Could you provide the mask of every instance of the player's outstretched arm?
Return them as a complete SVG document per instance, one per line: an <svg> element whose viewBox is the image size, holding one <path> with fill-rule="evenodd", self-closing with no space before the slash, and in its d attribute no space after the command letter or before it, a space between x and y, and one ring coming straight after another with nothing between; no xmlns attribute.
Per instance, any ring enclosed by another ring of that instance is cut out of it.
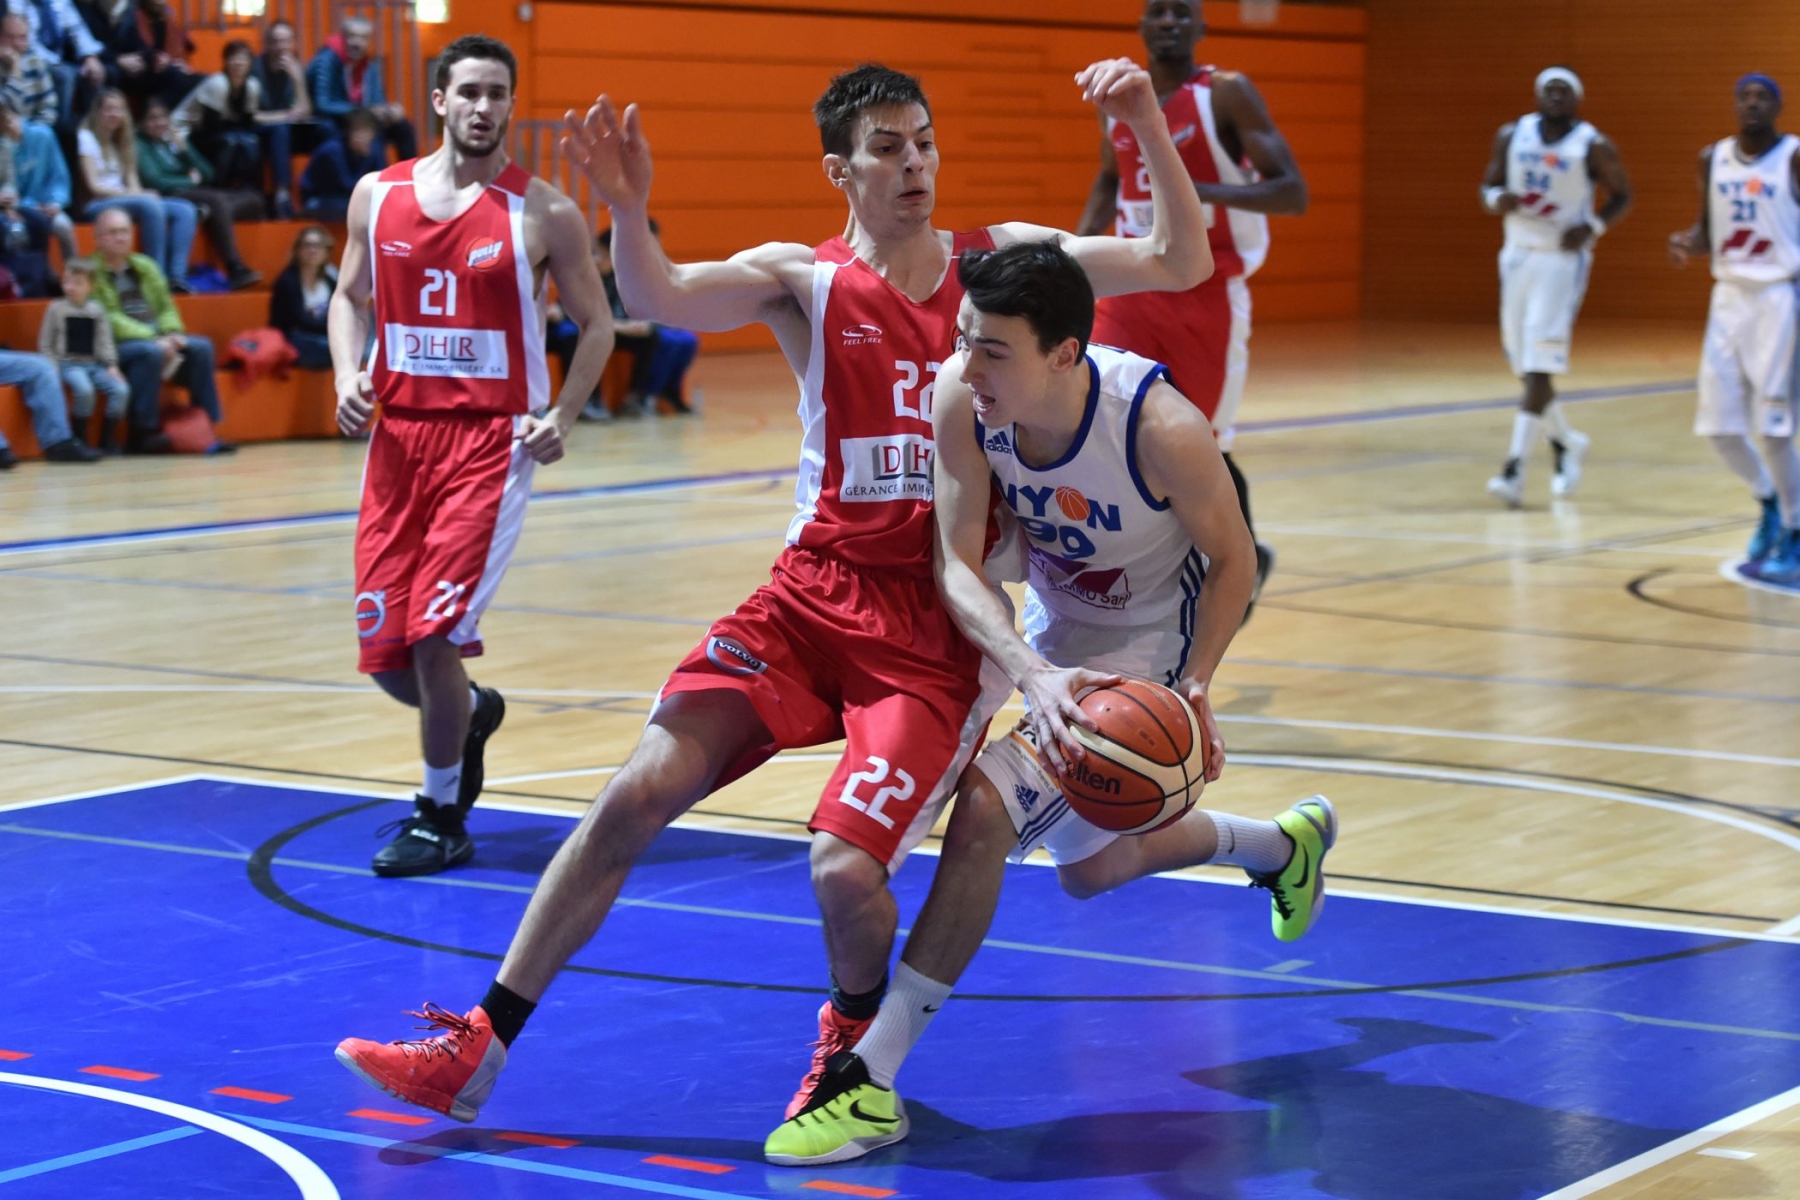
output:
<svg viewBox="0 0 1800 1200"><path fill-rule="evenodd" d="M336 419L341 432L352 437L366 430L374 411L374 387L361 359L367 342L369 306L373 283L373 268L368 252L368 225L373 175L362 178L353 191L347 216L348 231L337 283L327 311L328 338L334 373L337 402Z"/></svg>
<svg viewBox="0 0 1800 1200"><path fill-rule="evenodd" d="M580 331L561 392L548 414L527 416L523 431L523 445L536 462L547 465L563 458L566 439L588 398L594 394L615 341L611 310L591 249L591 237L585 217L571 199L541 181L534 181L530 201L538 210L549 272L556 284L561 306Z"/></svg>
<svg viewBox="0 0 1800 1200"><path fill-rule="evenodd" d="M1690 256L1710 254L1710 176L1712 147L1701 150L1698 168L1699 214L1693 227L1669 235L1668 250L1670 259L1676 267L1685 268Z"/></svg>
<svg viewBox="0 0 1800 1200"><path fill-rule="evenodd" d="M1112 224L1115 218L1119 180L1116 154L1107 135L1107 119L1101 115L1100 161L1098 170L1082 215L1076 229L1077 236L1085 237L1104 234Z"/></svg>
<svg viewBox="0 0 1800 1200"><path fill-rule="evenodd" d="M991 229L998 246L1021 241L1055 240L1083 266L1098 297L1145 291L1186 291L1208 278L1214 268L1201 204L1174 145L1147 72L1126 58L1093 63L1076 77L1085 99L1094 102L1104 113L1128 125L1138 140L1149 173L1153 213L1152 232L1145 238L1084 237L1029 223L1008 223Z"/></svg>
<svg viewBox="0 0 1800 1200"><path fill-rule="evenodd" d="M1211 747L1205 775L1211 782L1223 767L1223 746L1208 700L1211 680L1248 608L1255 581L1255 549L1230 476L1209 424L1195 406L1165 381L1152 386L1141 409L1137 441L1143 479L1153 498L1164 499L1208 563L1199 601L1193 647L1183 677L1184 689L1206 728Z"/></svg>
<svg viewBox="0 0 1800 1200"><path fill-rule="evenodd" d="M961 631L1025 693L1041 754L1050 768L1060 775L1069 759L1081 757L1083 750L1067 730L1072 721L1093 729L1097 724L1078 708L1075 697L1081 689L1119 682L1119 677L1085 670L1056 668L1030 647L1017 631L1009 607L986 580L983 565L992 493L990 468L976 435L972 393L962 379L962 355L956 355L938 372L933 415L935 446L934 472L935 574L944 602Z"/></svg>
<svg viewBox="0 0 1800 1200"><path fill-rule="evenodd" d="M1507 161L1516 125L1510 122L1500 127L1492 146L1490 157L1484 173L1481 193L1484 210L1496 215L1503 215L1518 209L1520 198L1507 190Z"/></svg>
<svg viewBox="0 0 1800 1200"><path fill-rule="evenodd" d="M739 254L724 262L676 265L668 258L648 226L648 206L654 164L635 103L620 114L603 94L583 117L567 112L562 147L569 159L585 174L611 212L614 230L612 252L621 299L632 316L701 331L725 331L760 322L776 326L806 320L797 297L808 293L812 255L808 247L773 243Z"/></svg>
<svg viewBox="0 0 1800 1200"><path fill-rule="evenodd" d="M1197 183L1193 185L1202 202L1269 215L1303 215L1309 206L1309 191L1287 143L1275 124L1263 98L1248 77L1236 72L1218 72L1213 79L1213 101L1224 126L1236 132L1243 153L1261 178L1250 184Z"/></svg>

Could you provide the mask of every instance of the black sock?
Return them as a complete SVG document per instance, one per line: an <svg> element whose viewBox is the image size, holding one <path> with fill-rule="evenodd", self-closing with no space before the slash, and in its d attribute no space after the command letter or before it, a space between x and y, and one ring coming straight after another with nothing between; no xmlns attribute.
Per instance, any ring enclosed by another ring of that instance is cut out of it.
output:
<svg viewBox="0 0 1800 1200"><path fill-rule="evenodd" d="M524 999L496 980L491 985L481 1005L487 1014L496 1035L503 1044L510 1047L537 1006L535 1002Z"/></svg>
<svg viewBox="0 0 1800 1200"><path fill-rule="evenodd" d="M1252 519L1247 480L1238 467L1229 453L1224 453L1223 457L1237 493L1242 513L1254 541L1254 527Z"/></svg>
<svg viewBox="0 0 1800 1200"><path fill-rule="evenodd" d="M877 986L869 992L858 994L850 994L843 991L833 977L829 1001L839 1014L852 1020L868 1020L877 1015L888 985L888 979L885 973Z"/></svg>
<svg viewBox="0 0 1800 1200"><path fill-rule="evenodd" d="M1504 465L1502 472L1502 476L1507 479L1512 479L1518 477L1521 467L1521 460L1518 458L1509 458Z"/></svg>

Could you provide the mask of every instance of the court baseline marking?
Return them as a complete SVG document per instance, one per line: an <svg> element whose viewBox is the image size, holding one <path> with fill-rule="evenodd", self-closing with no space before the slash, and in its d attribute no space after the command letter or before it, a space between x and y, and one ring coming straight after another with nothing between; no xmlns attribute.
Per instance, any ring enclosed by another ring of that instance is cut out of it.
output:
<svg viewBox="0 0 1800 1200"><path fill-rule="evenodd" d="M129 1153L197 1135L203 1131L191 1125L109 1144L6 1170L0 1171L0 1185L22 1179Z"/></svg>

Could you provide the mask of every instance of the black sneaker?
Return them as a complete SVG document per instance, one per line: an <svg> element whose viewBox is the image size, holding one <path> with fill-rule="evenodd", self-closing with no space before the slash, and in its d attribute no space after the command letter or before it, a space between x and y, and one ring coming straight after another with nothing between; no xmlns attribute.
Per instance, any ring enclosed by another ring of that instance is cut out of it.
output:
<svg viewBox="0 0 1800 1200"><path fill-rule="evenodd" d="M398 835L373 858L372 869L379 877L417 876L436 873L469 860L474 855L474 845L465 828L461 812L455 808L439 806L422 796L415 797L415 814L383 826L375 832L378 837L398 830Z"/></svg>
<svg viewBox="0 0 1800 1200"><path fill-rule="evenodd" d="M93 463L104 457L100 452L88 446L77 438L71 437L43 448L43 454L46 461L62 463Z"/></svg>
<svg viewBox="0 0 1800 1200"><path fill-rule="evenodd" d="M486 740L501 726L505 716L506 706L503 697L497 690L475 686L480 700L471 714L469 731L466 737L458 796L458 808L465 814L478 799L484 786L484 753Z"/></svg>
<svg viewBox="0 0 1800 1200"><path fill-rule="evenodd" d="M1276 553L1273 547L1258 541L1254 542L1256 566L1252 597L1246 608L1241 625L1247 623L1268 577L1272 572L1276 559Z"/></svg>
<svg viewBox="0 0 1800 1200"><path fill-rule="evenodd" d="M18 464L19 460L16 455L9 446L0 446L0 471L13 469Z"/></svg>

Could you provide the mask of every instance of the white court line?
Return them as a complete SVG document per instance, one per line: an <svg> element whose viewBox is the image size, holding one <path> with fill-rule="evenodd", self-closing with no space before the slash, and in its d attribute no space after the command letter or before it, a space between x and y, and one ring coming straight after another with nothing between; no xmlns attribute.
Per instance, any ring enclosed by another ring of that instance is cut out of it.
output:
<svg viewBox="0 0 1800 1200"><path fill-rule="evenodd" d="M1719 1138L1780 1113L1800 1103L1800 1088L1795 1088L1715 1122L1701 1129L1671 1141L1545 1196L1540 1200L1579 1200L1705 1145Z"/></svg>
<svg viewBox="0 0 1800 1200"><path fill-rule="evenodd" d="M1593 543L1555 539L1514 539L1394 530L1375 531L1349 523L1342 526L1318 525L1289 525L1258 522L1258 531L1293 536L1327 537L1336 540L1372 540L1473 546L1490 548L1598 553L1623 553L1638 552L1717 559L1725 552L1693 547L1664 546L1653 542L1639 543L1601 540Z"/></svg>
<svg viewBox="0 0 1800 1200"><path fill-rule="evenodd" d="M610 765L494 778L487 779L487 783L494 786L505 786L550 780L611 775L621 770L623 764ZM835 762L842 758L842 753L796 753L778 754L767 762L779 764Z"/></svg>
<svg viewBox="0 0 1800 1200"><path fill-rule="evenodd" d="M153 1112L221 1135L245 1146L268 1159L285 1172L298 1187L303 1200L340 1200L340 1194L328 1176L311 1160L289 1145L260 1131L212 1113L158 1098L88 1084L30 1075L0 1072L0 1083L89 1097Z"/></svg>

